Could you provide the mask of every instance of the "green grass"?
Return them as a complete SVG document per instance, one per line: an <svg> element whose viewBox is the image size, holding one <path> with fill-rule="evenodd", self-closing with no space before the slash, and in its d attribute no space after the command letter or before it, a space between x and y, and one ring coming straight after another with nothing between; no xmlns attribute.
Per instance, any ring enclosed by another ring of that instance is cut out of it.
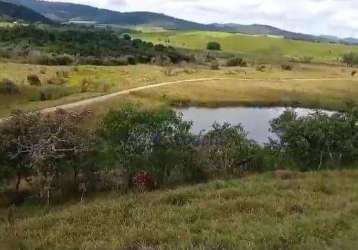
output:
<svg viewBox="0 0 358 250"><path fill-rule="evenodd" d="M0 249L7 249L355 249L358 243L358 171L328 171L313 173L278 172L225 181L214 181L207 184L196 185L142 194L132 194L120 196L114 194L98 196L83 203L74 202L57 207L25 206L19 208L15 213L15 223L12 227L6 223L0 224Z"/></svg>
<svg viewBox="0 0 358 250"><path fill-rule="evenodd" d="M208 42L213 41L219 42L222 46L222 51L233 53L239 53L258 56L259 57L280 57L301 58L304 56L310 56L314 57L316 61L327 61L334 62L344 53L353 51L354 52L358 52L358 47L339 44L319 43L290 40L286 39L261 36L256 36L223 32L197 31L172 31L168 32L157 32L137 34L133 36L155 43L164 43L168 38L170 42L169 45L177 47L200 50L205 50Z"/></svg>
<svg viewBox="0 0 358 250"><path fill-rule="evenodd" d="M3 21L0 20L0 27L11 27L15 25L15 24L11 22Z"/></svg>

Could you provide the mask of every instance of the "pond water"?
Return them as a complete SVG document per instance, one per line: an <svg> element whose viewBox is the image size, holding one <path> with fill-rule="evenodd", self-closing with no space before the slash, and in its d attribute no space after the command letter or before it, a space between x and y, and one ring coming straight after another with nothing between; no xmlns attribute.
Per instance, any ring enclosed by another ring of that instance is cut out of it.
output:
<svg viewBox="0 0 358 250"><path fill-rule="evenodd" d="M270 121L280 116L287 108L281 107L260 108L252 107L235 107L213 108L191 107L187 108L180 108L175 110L182 113L184 120L193 121L193 127L192 129L193 133L199 134L200 132L209 130L215 122L222 124L226 122L234 125L241 124L248 133L248 137L261 144L268 142L268 137L275 138L274 135L269 132L270 126ZM300 116L304 116L314 112L316 110L300 108L296 108L295 110ZM324 111L331 115L333 112Z"/></svg>

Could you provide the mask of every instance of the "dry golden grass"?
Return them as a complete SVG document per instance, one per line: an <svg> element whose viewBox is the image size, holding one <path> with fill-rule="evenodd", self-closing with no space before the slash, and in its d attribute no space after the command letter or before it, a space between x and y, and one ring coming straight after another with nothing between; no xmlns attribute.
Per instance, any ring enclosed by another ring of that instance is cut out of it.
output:
<svg viewBox="0 0 358 250"><path fill-rule="evenodd" d="M131 194L123 196L112 194L102 195L92 199L87 199L84 203L72 202L58 207L24 206L15 211L15 222L12 226L4 222L0 226L0 249L239 249L355 249L358 243L358 194L357 171L328 171L312 173L285 173L284 178L275 172L233 180L212 182L204 184L142 194Z"/></svg>
<svg viewBox="0 0 358 250"><path fill-rule="evenodd" d="M226 80L224 81L211 81L187 84L188 83L172 86L168 86L158 89L150 89L134 94L138 97L147 98L151 98L157 100L163 100L173 105L223 106L227 106L244 105L251 106L255 105L260 106L296 106L320 108L333 109L344 109L347 102L353 102L357 103L358 91L358 81L348 80L307 80L303 81L299 80L257 80L253 81L233 80Z"/></svg>
<svg viewBox="0 0 358 250"><path fill-rule="evenodd" d="M17 109L31 110L31 111L73 102L117 91L163 82L189 79L210 78L251 79L258 81L223 80L215 82L191 83L162 88L158 88L127 96L122 96L93 108L105 111L126 99L138 99L150 106L153 99L157 102L166 101L170 103L186 103L215 106L232 105L293 105L323 107L335 109L343 107L345 102L357 99L357 78L351 77L351 69L335 66L295 64L292 71L283 71L279 65L267 65L264 72L258 72L255 66L244 68L229 68L223 67L219 70L213 71L204 66L187 65L183 66L162 67L150 65L122 66L118 67L86 66L45 66L9 63L0 63L0 79L7 78L14 81L21 89L21 95L0 95L0 117L8 116L12 110ZM39 87L31 86L27 83L27 75L32 74L38 75L43 83L56 76L56 72L67 72L68 76L65 86L68 90L68 95L54 100L39 101L33 96L38 95ZM81 83L85 78L98 85L109 86L109 88L98 88L85 93L81 93ZM348 80L326 81L292 81L287 79L319 79L322 78L343 78Z"/></svg>

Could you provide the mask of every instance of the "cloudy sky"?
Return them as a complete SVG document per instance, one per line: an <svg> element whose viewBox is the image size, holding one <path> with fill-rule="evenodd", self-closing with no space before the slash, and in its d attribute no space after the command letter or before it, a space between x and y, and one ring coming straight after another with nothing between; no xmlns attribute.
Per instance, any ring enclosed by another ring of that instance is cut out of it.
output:
<svg viewBox="0 0 358 250"><path fill-rule="evenodd" d="M358 0L220 0L119 0L55 0L59 1L81 3L104 8L114 9L120 11L149 11L163 13L177 17L204 23L221 22L231 22L243 24L250 24L255 23L266 24L293 31L317 34L337 35L343 37L353 36L358 38Z"/></svg>

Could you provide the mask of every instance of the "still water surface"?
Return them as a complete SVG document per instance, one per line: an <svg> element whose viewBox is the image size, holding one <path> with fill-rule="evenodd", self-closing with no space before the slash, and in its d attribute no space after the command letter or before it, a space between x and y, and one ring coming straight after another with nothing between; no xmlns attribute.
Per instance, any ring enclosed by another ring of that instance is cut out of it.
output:
<svg viewBox="0 0 358 250"><path fill-rule="evenodd" d="M211 128L214 122L221 124L226 122L234 125L241 124L248 133L248 137L262 144L268 142L268 137L275 138L269 131L270 127L270 121L280 116L287 108L281 107L260 108L250 107L235 107L213 108L191 107L187 108L181 108L176 110L182 113L184 120L193 121L193 133L199 133L202 131L206 131ZM300 108L296 108L295 110L300 116L304 116L314 112L316 110ZM326 113L330 114L333 112L328 112Z"/></svg>

